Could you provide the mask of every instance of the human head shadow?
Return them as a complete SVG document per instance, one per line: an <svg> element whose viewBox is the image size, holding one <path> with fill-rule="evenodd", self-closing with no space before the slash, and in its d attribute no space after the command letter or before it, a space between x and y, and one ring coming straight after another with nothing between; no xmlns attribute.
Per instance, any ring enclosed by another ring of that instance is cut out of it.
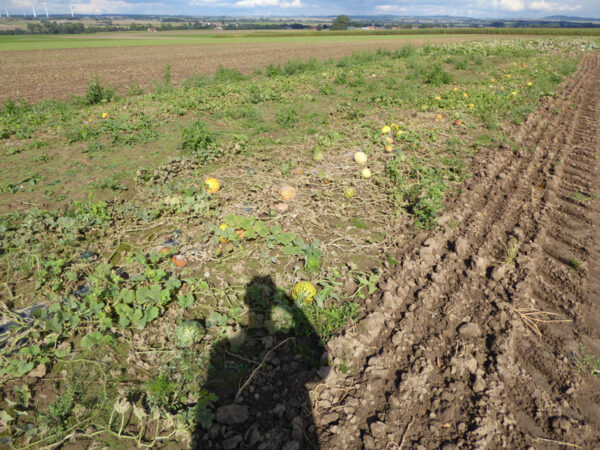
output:
<svg viewBox="0 0 600 450"><path fill-rule="evenodd" d="M218 395L213 424L208 430L199 427L194 434L195 438L194 448L211 449L235 448L278 449L309 449L320 448L309 395L306 385L317 381L328 372L324 345L301 308L281 289L277 287L270 276L255 276L246 286L244 301L249 311L243 326L217 342L211 349L209 369L205 389Z"/></svg>

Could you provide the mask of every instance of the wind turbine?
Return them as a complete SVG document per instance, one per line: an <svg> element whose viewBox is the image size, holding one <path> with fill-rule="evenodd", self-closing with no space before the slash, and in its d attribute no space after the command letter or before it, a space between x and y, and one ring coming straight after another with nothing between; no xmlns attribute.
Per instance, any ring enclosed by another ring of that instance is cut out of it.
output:
<svg viewBox="0 0 600 450"><path fill-rule="evenodd" d="M74 15L74 14L72 5L70 5L71 15L73 19Z"/></svg>
<svg viewBox="0 0 600 450"><path fill-rule="evenodd" d="M5 8L5 10L7 18L10 17L9 13L7 8Z"/></svg>
<svg viewBox="0 0 600 450"><path fill-rule="evenodd" d="M47 3L45 3L45 6L46 18L50 18L49 17L47 6Z"/></svg>
<svg viewBox="0 0 600 450"><path fill-rule="evenodd" d="M34 6L33 2L31 5L32 6L33 14L34 18L37 18L36 12Z"/></svg>

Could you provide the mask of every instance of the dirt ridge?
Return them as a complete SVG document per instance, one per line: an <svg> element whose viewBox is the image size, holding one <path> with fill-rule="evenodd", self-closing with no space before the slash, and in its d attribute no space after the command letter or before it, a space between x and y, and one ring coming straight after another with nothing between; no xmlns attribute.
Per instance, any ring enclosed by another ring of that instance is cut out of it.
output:
<svg viewBox="0 0 600 450"><path fill-rule="evenodd" d="M561 94L546 101L514 134L521 150L515 155L508 148L479 156L475 176L444 222L460 224L435 233L425 241L409 242L400 269L381 284L384 293L380 302L355 330L329 343L334 365L350 362L352 376L336 372L323 382L327 387L314 390L315 419L337 413L338 419L320 426L322 448L395 448L522 447L551 448L561 441L591 449L600 445L600 384L597 379L577 371L579 344L599 356L600 339L591 285L588 281L598 238L592 227L594 208L590 207L598 165L595 153L600 142L600 53L585 56L576 75L565 82ZM513 262L504 261L509 245L519 245ZM331 407L320 407L324 398ZM581 265L574 271L574 259Z"/></svg>

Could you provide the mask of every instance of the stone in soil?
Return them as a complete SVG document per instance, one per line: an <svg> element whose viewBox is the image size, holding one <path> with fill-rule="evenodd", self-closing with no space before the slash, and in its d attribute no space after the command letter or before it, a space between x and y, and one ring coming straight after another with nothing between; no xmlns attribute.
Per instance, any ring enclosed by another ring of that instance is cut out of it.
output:
<svg viewBox="0 0 600 450"><path fill-rule="evenodd" d="M218 408L215 415L218 423L227 425L232 424L239 424L245 422L249 416L248 407L243 405L230 404L232 405L226 405Z"/></svg>

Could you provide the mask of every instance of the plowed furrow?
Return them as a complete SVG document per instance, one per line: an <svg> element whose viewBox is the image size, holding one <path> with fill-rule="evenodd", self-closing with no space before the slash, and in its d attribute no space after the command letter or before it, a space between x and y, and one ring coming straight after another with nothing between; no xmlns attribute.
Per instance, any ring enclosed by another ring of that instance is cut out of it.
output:
<svg viewBox="0 0 600 450"><path fill-rule="evenodd" d="M578 416L561 402L560 393L571 388L574 366L568 350L573 343L573 315L565 313L587 293L582 284L587 268L569 269L570 254L589 259L589 234L583 233L590 220L586 202L573 202L569 192L591 192L593 180L590 175L596 164L588 144L598 142L599 54L585 57L576 77L566 83L562 95L548 102L515 133L523 149L536 149L531 153L524 151L517 157L507 151L488 162L476 176L451 215L461 223L453 230L439 231L412 251L407 251L398 272L381 284L384 292L381 308L370 314L356 330L330 342L332 355L339 361L351 361L353 375L327 379L327 388L316 393L317 416L333 410L339 417L334 424L320 428L325 448L382 448L399 443L404 435L407 447L437 448L445 442L461 446L506 446L515 448L535 444L537 438L559 438L562 429L578 426L577 443L593 443L597 437ZM510 236L514 236L521 245L515 263L503 265L499 259ZM319 399L326 392L331 406L319 411ZM335 392L347 392L346 386L356 386L351 395L339 395ZM513 399L506 398L506 391L521 393ZM543 334L552 325L558 332ZM548 348L565 350L564 356Z"/></svg>

